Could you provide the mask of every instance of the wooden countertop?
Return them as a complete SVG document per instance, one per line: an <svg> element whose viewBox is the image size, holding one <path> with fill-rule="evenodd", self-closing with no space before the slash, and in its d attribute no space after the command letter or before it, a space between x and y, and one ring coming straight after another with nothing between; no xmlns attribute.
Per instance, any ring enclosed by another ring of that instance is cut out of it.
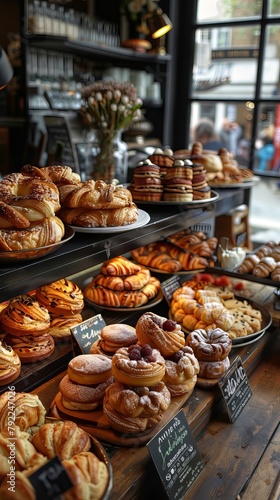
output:
<svg viewBox="0 0 280 500"><path fill-rule="evenodd" d="M197 499L225 498L230 499L242 498L251 500L258 492L261 498L276 500L279 494L280 446L280 369L279 365L280 353L280 331L279 327L280 313L274 309L275 296L273 288L257 284L251 284L247 287L252 287L254 300L266 306L272 314L274 327L256 342L244 347L232 349L231 359L240 356L247 374L253 395L234 424L230 423L219 389L205 390L196 387L193 393L182 407L194 436L205 467L201 474L188 492L188 498ZM114 485L110 499L144 499L164 497L164 490L146 446L122 447L104 445L111 459L114 475ZM35 390L47 409L52 401L58 390L59 381L64 374L60 374Z"/></svg>

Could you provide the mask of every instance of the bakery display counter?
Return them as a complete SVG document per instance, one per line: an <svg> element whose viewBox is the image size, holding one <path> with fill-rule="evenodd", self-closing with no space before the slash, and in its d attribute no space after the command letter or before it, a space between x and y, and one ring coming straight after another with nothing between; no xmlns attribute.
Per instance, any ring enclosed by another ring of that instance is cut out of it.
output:
<svg viewBox="0 0 280 500"><path fill-rule="evenodd" d="M244 493L244 498L253 498L245 494L254 487L256 479L263 498L268 498L276 483L279 466L277 459L277 442L279 450L279 429L280 405L279 390L280 374L279 367L280 345L280 313L273 310L274 293L271 287L252 283L251 288L254 292L253 299L259 301L272 312L273 326L260 338L256 342L233 348L230 354L231 362L240 356L252 390L252 396L234 424L230 423L222 396L218 386L206 389L196 386L189 399L175 398L172 402L174 414L182 408L197 444L204 466L203 470L189 491L190 498L210 498L209 491L214 499L219 497L235 499L239 495ZM130 447L107 443L106 439L102 441L109 456L113 470L113 489L110 499L164 497L164 491L146 445L136 439ZM50 408L58 392L59 382L65 374L64 372L50 379L35 390L46 408ZM155 435L166 422L162 420L155 429ZM94 429L90 423L85 428L94 435ZM267 465L265 474L261 474L262 468ZM121 439L127 439L125 433Z"/></svg>
<svg viewBox="0 0 280 500"><path fill-rule="evenodd" d="M76 233L72 239L64 244L55 252L44 257L33 261L4 263L0 261L0 301L3 301L41 286L45 284L82 271L102 263L106 259L124 254L133 249L153 242L185 228L204 222L209 219L217 216L244 202L248 189L238 190L234 189L221 192L216 202L192 208L182 205L160 206L162 207L152 206L147 209L151 219L148 224L132 230L115 233L108 228L108 232L102 233Z"/></svg>

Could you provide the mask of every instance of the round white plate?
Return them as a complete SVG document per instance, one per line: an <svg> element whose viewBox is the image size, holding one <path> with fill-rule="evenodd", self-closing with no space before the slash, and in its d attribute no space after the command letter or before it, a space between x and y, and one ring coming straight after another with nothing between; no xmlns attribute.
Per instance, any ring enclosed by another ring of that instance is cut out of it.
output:
<svg viewBox="0 0 280 500"><path fill-rule="evenodd" d="M158 205L175 206L179 205L190 206L195 206L197 205L210 203L217 200L219 198L219 194L214 191L211 191L211 197L207 199L188 201L190 202L176 201L172 202L168 201L151 201L139 200L135 200L136 205ZM216 186L219 187L221 186Z"/></svg>
<svg viewBox="0 0 280 500"><path fill-rule="evenodd" d="M150 220L150 215L146 212L138 208L138 218L136 222L126 225L122 226L92 227L86 227L70 226L76 231L74 232L87 233L93 234L102 233L107 234L124 232L138 228L139 228L147 224Z"/></svg>

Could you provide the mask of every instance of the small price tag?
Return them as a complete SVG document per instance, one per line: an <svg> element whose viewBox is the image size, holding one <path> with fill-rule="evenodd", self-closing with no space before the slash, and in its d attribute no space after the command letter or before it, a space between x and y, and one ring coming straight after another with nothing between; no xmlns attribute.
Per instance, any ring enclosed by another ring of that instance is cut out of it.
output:
<svg viewBox="0 0 280 500"><path fill-rule="evenodd" d="M226 404L228 414L231 422L234 423L246 405L248 401L251 397L252 393L246 373L242 364L242 359L238 356L233 362L230 368L225 374L219 381L219 386Z"/></svg>
<svg viewBox="0 0 280 500"><path fill-rule="evenodd" d="M77 325L71 329L73 350L76 355L83 353L84 354L89 354L92 344L100 338L100 334L102 329L106 324L101 314L92 317Z"/></svg>
<svg viewBox="0 0 280 500"><path fill-rule="evenodd" d="M204 467L193 436L185 417L183 410L180 410L176 416L162 429L152 439L147 445L149 452L161 479L168 498L175 500L182 499L190 487L200 474Z"/></svg>
<svg viewBox="0 0 280 500"><path fill-rule="evenodd" d="M41 498L45 500L49 499L53 500L58 497L66 491L72 488L73 484L71 480L66 471L62 465L58 457L54 457L53 459L49 460L46 464L29 476L28 480L29 479L36 492L36 498Z"/></svg>
<svg viewBox="0 0 280 500"><path fill-rule="evenodd" d="M169 306L170 306L173 294L177 289L181 287L181 281L180 276L176 275L175 275L161 283L161 287L166 300Z"/></svg>

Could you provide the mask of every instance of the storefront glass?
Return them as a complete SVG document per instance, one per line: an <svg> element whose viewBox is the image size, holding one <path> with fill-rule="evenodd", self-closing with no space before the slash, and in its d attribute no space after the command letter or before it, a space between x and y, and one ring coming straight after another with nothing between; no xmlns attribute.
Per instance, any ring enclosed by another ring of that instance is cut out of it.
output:
<svg viewBox="0 0 280 500"><path fill-rule="evenodd" d="M262 8L262 0L255 0L243 2L239 2L238 0L198 0L198 9L197 18L199 22L204 21L213 21L213 19L217 19L221 20L223 19L232 20L240 18L246 18L256 16L260 16ZM276 0L271 0L272 4Z"/></svg>

